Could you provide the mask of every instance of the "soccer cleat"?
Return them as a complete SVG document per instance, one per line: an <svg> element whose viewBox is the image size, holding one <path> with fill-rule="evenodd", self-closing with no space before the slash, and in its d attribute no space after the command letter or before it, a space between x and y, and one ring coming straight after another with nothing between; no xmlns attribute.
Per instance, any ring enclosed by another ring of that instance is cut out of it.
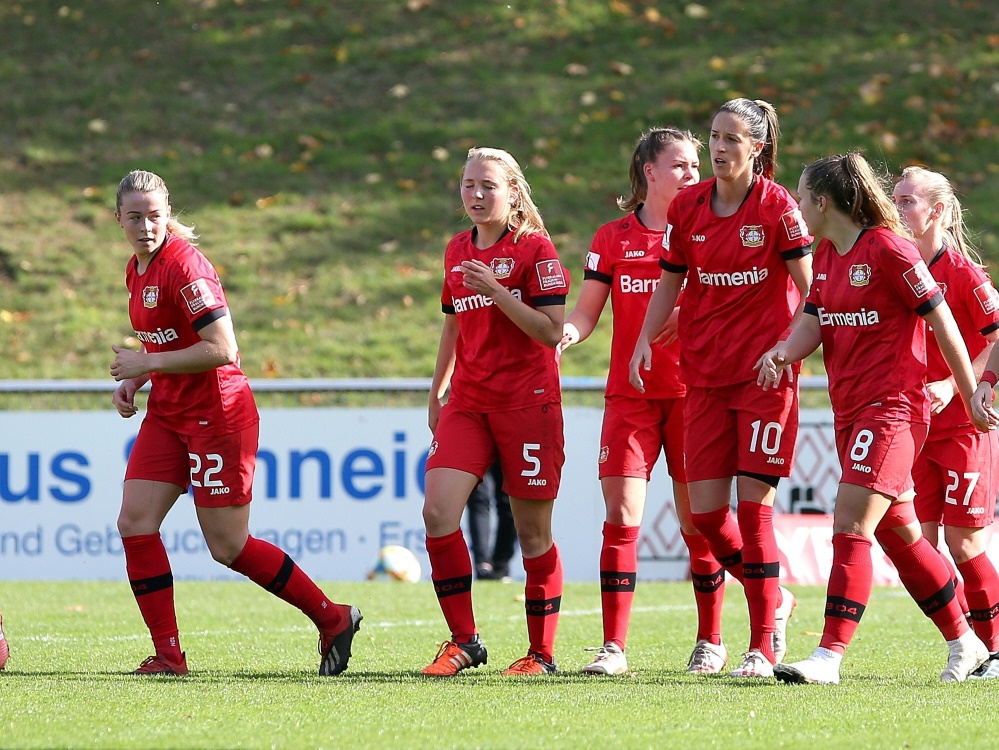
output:
<svg viewBox="0 0 999 750"><path fill-rule="evenodd" d="M941 682L963 682L973 672L990 659L990 652L973 631L969 630L957 639L948 642L949 656L947 664L941 675Z"/></svg>
<svg viewBox="0 0 999 750"><path fill-rule="evenodd" d="M623 650L618 647L615 642L609 642L596 650L596 655L591 663L583 668L582 673L600 675L622 675L628 672L627 660Z"/></svg>
<svg viewBox="0 0 999 750"><path fill-rule="evenodd" d="M504 670L501 674L505 676L520 676L553 674L557 672L557 667L554 661L550 662L546 662L541 655L534 652L529 652L526 656L515 661L508 669Z"/></svg>
<svg viewBox="0 0 999 750"><path fill-rule="evenodd" d="M9 646L2 628L2 614L0 614L0 670L2 670L8 661L9 655Z"/></svg>
<svg viewBox="0 0 999 750"><path fill-rule="evenodd" d="M838 654L824 658L819 652L826 649L818 649L816 653L804 660L790 664L776 664L773 669L774 675L779 681L790 684L817 684L821 685L834 684L840 684L840 675L839 671L841 659Z"/></svg>
<svg viewBox="0 0 999 750"><path fill-rule="evenodd" d="M131 674L138 675L159 675L186 676L188 673L188 668L186 664L186 655L182 652L180 661L176 662L163 655L157 654L147 658Z"/></svg>
<svg viewBox="0 0 999 750"><path fill-rule="evenodd" d="M991 679L995 679L999 678L999 651L991 654L990 658L974 671L968 675L968 679L978 680Z"/></svg>
<svg viewBox="0 0 999 750"><path fill-rule="evenodd" d="M775 614L775 631L773 639L773 645L775 657L775 663L781 663L786 656L787 648L787 632L788 622L797 604L796 600L791 591L780 585L780 592L782 596L781 604L777 608Z"/></svg>
<svg viewBox="0 0 999 750"><path fill-rule="evenodd" d="M462 643L447 641L442 643L433 662L422 670L422 675L443 677L453 676L468 668L476 668L487 663L487 649L476 633L470 642Z"/></svg>
<svg viewBox="0 0 999 750"><path fill-rule="evenodd" d="M697 642L688 662L686 673L704 675L712 675L721 673L727 662L727 650L723 644L715 644L703 639Z"/></svg>
<svg viewBox="0 0 999 750"><path fill-rule="evenodd" d="M352 640L360 628L360 624L363 618L358 608L350 605L336 605L345 609L348 620L346 627L338 633L326 634L321 632L319 638L318 649L322 658L319 667L319 676L337 676L347 669L351 653Z"/></svg>
<svg viewBox="0 0 999 750"><path fill-rule="evenodd" d="M764 656L762 652L756 649L753 649L743 654L742 661L740 665L729 673L729 677L770 678L774 676L774 670L773 666L768 659Z"/></svg>

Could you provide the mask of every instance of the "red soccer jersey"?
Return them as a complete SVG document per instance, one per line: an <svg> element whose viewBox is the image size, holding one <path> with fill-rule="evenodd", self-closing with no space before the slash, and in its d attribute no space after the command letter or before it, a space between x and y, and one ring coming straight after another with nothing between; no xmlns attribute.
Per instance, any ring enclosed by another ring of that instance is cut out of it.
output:
<svg viewBox="0 0 999 750"><path fill-rule="evenodd" d="M127 265L126 282L129 293L129 317L136 334L147 352L182 350L200 341L199 330L228 312L225 296L215 269L199 250L179 237L169 235L162 247L152 259L144 273L138 274L135 256ZM237 364L230 364L204 372L179 374L151 373L152 388L147 405L147 414L179 433L187 435L226 434L238 431L259 421L258 412L247 380Z"/></svg>
<svg viewBox="0 0 999 750"><path fill-rule="evenodd" d="M664 232L647 228L634 213L601 226L595 235L585 263L584 278L595 280L610 286L610 296L613 313L613 334L606 394L639 397L644 396L629 383L629 364L642 326L649 301L662 276L658 261ZM645 397L654 399L682 397L687 392L679 376L680 343L676 342L669 346L653 347L653 365L651 371L643 374Z"/></svg>
<svg viewBox="0 0 999 750"><path fill-rule="evenodd" d="M959 253L944 247L929 264L929 270L941 289L957 323L971 359L977 357L987 346L985 335L999 328L999 295L985 272ZM936 439L954 434L973 433L977 431L970 421L960 397L956 395L944 410L931 418L929 439ZM952 375L933 335L927 335L927 381L944 380Z"/></svg>
<svg viewBox="0 0 999 750"><path fill-rule="evenodd" d="M925 424L929 423L929 402L923 386L926 369L926 331L921 317L941 303L944 297L912 242L882 227L863 231L851 249L842 257L828 240L822 240L816 249L813 282L804 311L818 318L836 430L853 423L863 411L881 417Z"/></svg>
<svg viewBox="0 0 999 750"><path fill-rule="evenodd" d="M716 177L681 190L671 203L660 266L667 271L687 274L679 321L682 379L689 386L716 387L755 381L758 374L752 369L760 356L784 334L801 298L784 262L809 254L811 241L796 203L785 188L773 181L757 177L741 206L732 216L717 217L710 207Z"/></svg>
<svg viewBox="0 0 999 750"><path fill-rule="evenodd" d="M448 401L463 410L474 412L495 412L560 401L559 366L555 350L545 346L525 333L487 297L463 286L462 261L477 259L489 266L498 281L525 304L536 308L548 305L565 305L569 279L550 240L542 234L527 235L515 243L510 231L489 248L480 251L473 243L473 229L457 235L449 242L444 255L444 280L441 300L444 313L457 315L458 331L455 366Z"/></svg>

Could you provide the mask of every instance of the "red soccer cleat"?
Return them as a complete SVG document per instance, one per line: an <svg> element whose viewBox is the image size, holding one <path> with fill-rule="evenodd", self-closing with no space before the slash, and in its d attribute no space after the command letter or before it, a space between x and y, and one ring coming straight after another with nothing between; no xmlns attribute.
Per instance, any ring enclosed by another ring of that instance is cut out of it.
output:
<svg viewBox="0 0 999 750"><path fill-rule="evenodd" d="M157 654L146 658L132 674L139 675L157 675L186 676L188 673L188 668L186 664L186 655L182 652L180 661L176 662L163 655Z"/></svg>

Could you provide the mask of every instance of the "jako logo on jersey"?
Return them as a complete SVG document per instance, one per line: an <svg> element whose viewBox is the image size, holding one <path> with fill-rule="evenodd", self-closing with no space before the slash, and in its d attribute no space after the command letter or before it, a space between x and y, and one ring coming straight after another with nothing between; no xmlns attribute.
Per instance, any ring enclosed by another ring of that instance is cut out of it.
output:
<svg viewBox="0 0 999 750"><path fill-rule="evenodd" d="M923 297L932 289L936 286L935 282L927 267L923 261L919 261L915 266L904 272L903 277L917 297Z"/></svg>
<svg viewBox="0 0 999 750"><path fill-rule="evenodd" d="M490 267L496 279L508 278L511 274L515 264L513 259L508 257L503 258L495 258L490 263Z"/></svg>
<svg viewBox="0 0 999 750"><path fill-rule="evenodd" d="M167 343L178 339L179 337L175 329L171 328L164 331L161 327L154 332L136 331L136 338L145 343L153 343L163 345Z"/></svg>
<svg viewBox="0 0 999 750"><path fill-rule="evenodd" d="M624 256L626 259L631 258L643 258L646 254L644 250L629 250L625 252Z"/></svg>
<svg viewBox="0 0 999 750"><path fill-rule="evenodd" d="M181 289L181 295L186 303L191 314L195 314L211 308L216 305L216 300L212 291L205 279L201 278L194 281Z"/></svg>
<svg viewBox="0 0 999 750"><path fill-rule="evenodd" d="M697 242L702 243L706 241L706 236L703 234L694 234L690 237L691 242Z"/></svg>
<svg viewBox="0 0 999 750"><path fill-rule="evenodd" d="M598 269L600 259L600 255L589 251L586 255L584 267L588 270L595 271Z"/></svg>
<svg viewBox="0 0 999 750"><path fill-rule="evenodd" d="M480 294L475 294L465 297L459 297L453 298L453 303L456 314L458 313L485 308L494 304L494 300L487 296ZM521 290L515 288L509 290L514 297L522 301L523 297Z"/></svg>
<svg viewBox="0 0 999 750"><path fill-rule="evenodd" d="M148 286L143 289L142 294L143 304L145 308L155 308L158 303L159 290L158 286Z"/></svg>
<svg viewBox="0 0 999 750"><path fill-rule="evenodd" d="M564 287L565 285L563 270L559 261L555 260L549 260L536 263L536 270L542 291L547 291Z"/></svg>
<svg viewBox="0 0 999 750"><path fill-rule="evenodd" d="M975 288L973 291L981 306L984 313L989 314L994 313L999 307L999 294L993 285L989 282L986 282Z"/></svg>
<svg viewBox="0 0 999 750"><path fill-rule="evenodd" d="M627 275L622 275L620 279L621 292L626 293L635 293L644 294L654 292L658 285L660 278L650 279L633 278Z"/></svg>
<svg viewBox="0 0 999 750"><path fill-rule="evenodd" d="M804 237L807 233L807 226L804 221L798 208L795 208L784 215L780 218L785 229L787 236L790 241L798 240Z"/></svg>
<svg viewBox="0 0 999 750"><path fill-rule="evenodd" d="M878 324L880 321L878 312L874 310L869 311L864 308L856 312L827 312L825 308L821 307L817 309L820 326L840 326L861 327Z"/></svg>
<svg viewBox="0 0 999 750"><path fill-rule="evenodd" d="M871 267L866 264L857 264L850 267L849 276L851 286L858 287L862 287L869 284L871 277Z"/></svg>
<svg viewBox="0 0 999 750"><path fill-rule="evenodd" d="M765 237L762 225L751 225L741 227L739 233L743 246L748 247L759 247L763 245Z"/></svg>
<svg viewBox="0 0 999 750"><path fill-rule="evenodd" d="M452 273L463 273L464 271L463 267L459 264L451 268L450 271Z"/></svg>
<svg viewBox="0 0 999 750"><path fill-rule="evenodd" d="M699 283L710 286L739 286L757 284L767 279L769 274L766 268L758 269L755 265L751 270L721 273L711 273L703 271L699 266L697 269Z"/></svg>

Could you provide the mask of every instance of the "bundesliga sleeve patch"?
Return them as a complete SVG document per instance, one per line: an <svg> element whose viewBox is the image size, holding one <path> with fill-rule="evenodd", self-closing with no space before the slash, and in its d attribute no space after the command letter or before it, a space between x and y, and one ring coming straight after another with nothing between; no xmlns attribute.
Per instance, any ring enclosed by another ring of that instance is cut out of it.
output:
<svg viewBox="0 0 999 750"><path fill-rule="evenodd" d="M202 312L215 306L216 304L216 299L206 280L202 278L191 283L181 289L181 294L189 310L192 315Z"/></svg>
<svg viewBox="0 0 999 750"><path fill-rule="evenodd" d="M798 208L794 209L786 213L780 218L785 230L789 241L794 241L802 239L807 233L807 227Z"/></svg>
<svg viewBox="0 0 999 750"><path fill-rule="evenodd" d="M976 298L981 306L985 314L991 314L995 312L999 309L999 293L991 283L985 282L973 290Z"/></svg>
<svg viewBox="0 0 999 750"><path fill-rule="evenodd" d="M597 271L600 259L600 255L592 252L587 252L585 260L585 270Z"/></svg>
<svg viewBox="0 0 999 750"><path fill-rule="evenodd" d="M560 262L555 260L536 262L536 269L538 276L540 286L542 291L549 291L562 288L566 285L562 268Z"/></svg>
<svg viewBox="0 0 999 750"><path fill-rule="evenodd" d="M915 295L919 298L926 296L928 292L937 286L935 281L924 262L920 260L916 265L904 272L903 276Z"/></svg>

